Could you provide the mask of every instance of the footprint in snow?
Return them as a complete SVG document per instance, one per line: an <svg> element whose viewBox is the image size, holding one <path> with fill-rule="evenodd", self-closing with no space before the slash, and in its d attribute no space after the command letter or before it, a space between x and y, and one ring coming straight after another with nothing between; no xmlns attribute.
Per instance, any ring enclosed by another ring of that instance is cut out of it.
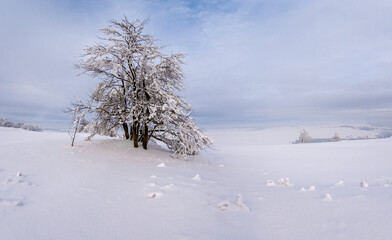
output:
<svg viewBox="0 0 392 240"><path fill-rule="evenodd" d="M175 184L171 184L173 183L166 185L160 188L163 190L173 190L174 187L175 189Z"/></svg>
<svg viewBox="0 0 392 240"><path fill-rule="evenodd" d="M151 187L155 187L156 185L156 183L154 182L150 182L152 183L148 183L144 186Z"/></svg>
<svg viewBox="0 0 392 240"><path fill-rule="evenodd" d="M223 200L219 202L218 203L216 206L219 210L224 211L232 211L239 210L250 211L250 209L244 204L242 195L240 194L237 195L237 199L235 202L228 200Z"/></svg>
<svg viewBox="0 0 392 240"><path fill-rule="evenodd" d="M25 181L25 176L22 172L18 171L20 172L17 172L16 177L12 177L10 176L4 180L4 184L10 184L14 183L28 185L34 186L34 184L26 180Z"/></svg>
<svg viewBox="0 0 392 240"><path fill-rule="evenodd" d="M19 200L12 200L0 199L0 207L10 207L23 206L23 202Z"/></svg>
<svg viewBox="0 0 392 240"><path fill-rule="evenodd" d="M4 184L12 183L13 182L13 178L11 177L9 177L4 180Z"/></svg>

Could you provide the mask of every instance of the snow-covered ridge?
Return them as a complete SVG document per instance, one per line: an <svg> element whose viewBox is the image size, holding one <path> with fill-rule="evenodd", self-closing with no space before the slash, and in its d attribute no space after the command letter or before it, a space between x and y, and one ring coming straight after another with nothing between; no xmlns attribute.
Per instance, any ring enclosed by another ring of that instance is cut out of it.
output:
<svg viewBox="0 0 392 240"><path fill-rule="evenodd" d="M353 126L345 125L341 125L339 126L308 126L286 127L280 127L260 129L225 129L209 130L208 132L214 140L216 138L223 143L231 144L237 141L233 141L231 136L235 136L237 140L241 142L245 141L248 145L263 145L286 144L291 144L298 140L301 131L305 129L309 134L312 139L332 139L336 133L339 135L342 140L367 139L372 139L390 137L392 133L392 129L383 127L372 127L364 125Z"/></svg>

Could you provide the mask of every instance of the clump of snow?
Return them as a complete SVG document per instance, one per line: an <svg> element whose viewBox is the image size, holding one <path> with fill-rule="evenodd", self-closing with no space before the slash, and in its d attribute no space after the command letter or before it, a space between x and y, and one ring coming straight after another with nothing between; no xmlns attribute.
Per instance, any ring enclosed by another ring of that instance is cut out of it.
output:
<svg viewBox="0 0 392 240"><path fill-rule="evenodd" d="M344 182L341 180L334 185L337 187L343 187L344 186Z"/></svg>
<svg viewBox="0 0 392 240"><path fill-rule="evenodd" d="M223 200L219 202L218 201L217 208L219 209L223 211L224 211L228 210L231 204L228 200Z"/></svg>
<svg viewBox="0 0 392 240"><path fill-rule="evenodd" d="M368 188L369 186L369 185L366 180L363 180L360 184L361 188Z"/></svg>
<svg viewBox="0 0 392 240"><path fill-rule="evenodd" d="M162 196L163 194L160 192L150 192L152 193L148 193L147 197L150 198L157 198Z"/></svg>
<svg viewBox="0 0 392 240"><path fill-rule="evenodd" d="M160 168L166 167L166 164L165 163L161 163L156 166Z"/></svg>
<svg viewBox="0 0 392 240"><path fill-rule="evenodd" d="M196 174L192 179L196 181L200 181L201 179L200 175L198 174Z"/></svg>
<svg viewBox="0 0 392 240"><path fill-rule="evenodd" d="M280 178L278 181L279 185L282 186L289 187L287 186L291 186L294 184L291 184L289 178L285 177L287 178Z"/></svg>
<svg viewBox="0 0 392 240"><path fill-rule="evenodd" d="M267 186L276 186L275 182L272 180L267 180L266 183Z"/></svg>
<svg viewBox="0 0 392 240"><path fill-rule="evenodd" d="M332 201L333 199L330 193L326 193L323 200L326 201Z"/></svg>
<svg viewBox="0 0 392 240"><path fill-rule="evenodd" d="M299 190L302 192L311 191L315 191L316 189L317 188L313 185L308 188L303 187Z"/></svg>
<svg viewBox="0 0 392 240"><path fill-rule="evenodd" d="M237 197L236 205L240 208L243 209L247 211L249 211L249 208L244 204L242 195L240 194L238 194Z"/></svg>
<svg viewBox="0 0 392 240"><path fill-rule="evenodd" d="M18 171L20 172L17 172L16 176L20 177L23 176L22 172Z"/></svg>

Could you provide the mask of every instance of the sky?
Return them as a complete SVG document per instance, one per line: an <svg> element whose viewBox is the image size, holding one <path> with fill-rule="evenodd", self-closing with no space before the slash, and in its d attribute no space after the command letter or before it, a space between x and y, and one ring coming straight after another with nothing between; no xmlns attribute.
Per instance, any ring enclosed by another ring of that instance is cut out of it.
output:
<svg viewBox="0 0 392 240"><path fill-rule="evenodd" d="M355 0L318 1L304 0L214 0L189 1L173 0L166 1L100 0L61 1L27 0L2 0L0 10L0 118L36 124L44 128L65 128L71 124L70 117L63 112L75 98L86 99L99 80L84 76L76 76L79 72L73 67L85 47L99 42L98 36L102 36L98 29L107 26L107 20L114 19L120 20L125 14L129 19L151 19L144 32L154 36L168 53L181 52L187 53L183 67L187 88L182 94L194 109L194 118L203 127L259 127L316 124L338 124L363 123L380 126L392 126L392 0L367 1Z"/></svg>

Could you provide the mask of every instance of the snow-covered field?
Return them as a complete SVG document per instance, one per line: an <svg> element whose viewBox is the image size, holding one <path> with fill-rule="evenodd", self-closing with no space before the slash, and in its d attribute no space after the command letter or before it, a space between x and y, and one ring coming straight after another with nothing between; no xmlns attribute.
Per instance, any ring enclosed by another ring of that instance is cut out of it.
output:
<svg viewBox="0 0 392 240"><path fill-rule="evenodd" d="M110 139L102 137L86 143L80 135L72 149L68 135L60 132L34 132L0 127L0 239L230 239L391 239L392 233L392 174L392 138L307 144L289 144L297 139L301 128L276 128L260 130L216 130L208 132L215 141L215 151L210 150L186 161L169 158L170 153L153 144L148 151L132 148L130 141ZM331 127L307 127L311 137L330 138L337 131L341 137L372 137L377 135L377 130L367 131L353 128Z"/></svg>

